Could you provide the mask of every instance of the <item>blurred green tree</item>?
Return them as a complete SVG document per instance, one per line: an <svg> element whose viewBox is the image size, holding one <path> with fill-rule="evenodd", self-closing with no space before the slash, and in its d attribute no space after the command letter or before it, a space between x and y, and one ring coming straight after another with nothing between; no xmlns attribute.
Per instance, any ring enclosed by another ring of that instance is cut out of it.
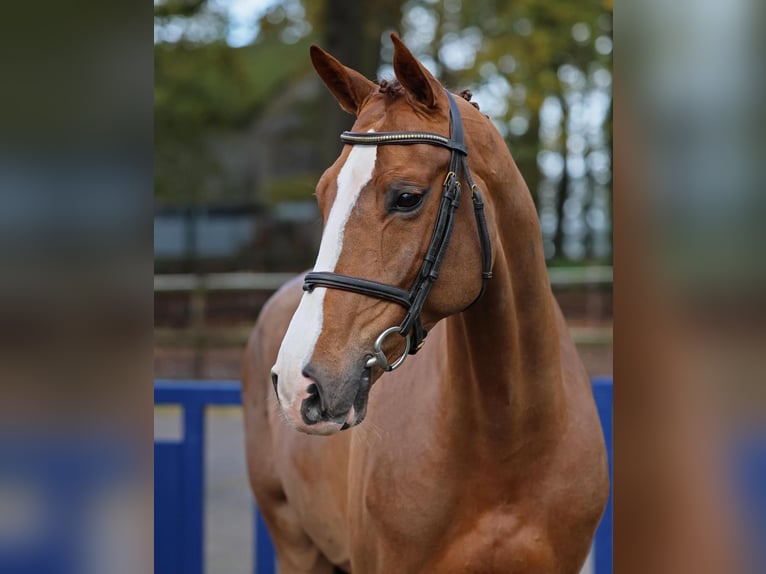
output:
<svg viewBox="0 0 766 574"><path fill-rule="evenodd" d="M309 44L316 41L345 63L371 77L392 75L389 30L398 30L408 45L445 84L455 91L468 87L502 133L527 180L540 210L547 255L552 259L609 261L611 257L611 2L601 0L372 0L365 2L350 0L275 0L245 24L232 7L212 0L166 0L155 3L155 182L159 204L239 200L263 203L310 198L320 171L334 159L341 147L336 134L349 127L353 119L339 110L314 77L307 54ZM244 28L251 37L234 37Z"/></svg>

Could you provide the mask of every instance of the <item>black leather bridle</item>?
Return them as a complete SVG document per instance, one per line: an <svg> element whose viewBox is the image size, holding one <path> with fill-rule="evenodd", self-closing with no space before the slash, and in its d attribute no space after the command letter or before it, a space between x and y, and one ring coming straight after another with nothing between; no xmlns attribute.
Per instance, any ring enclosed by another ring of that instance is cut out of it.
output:
<svg viewBox="0 0 766 574"><path fill-rule="evenodd" d="M340 289L393 302L407 309L407 313L400 325L385 330L375 341L375 354L366 363L366 367L379 366L385 371L393 370L402 364L408 354L414 354L423 346L427 332L421 322L420 314L430 291L437 278L454 228L455 218L461 195L461 176L463 176L471 191L482 254L482 283L481 290L474 303L485 293L487 281L492 277L491 266L491 245L484 212L484 204L478 188L472 181L467 161L468 150L465 145L461 117L453 96L447 91L450 107L450 138L431 132L343 132L340 139L348 145L399 145L426 144L444 147L452 151L449 171L444 181L441 201L427 252L413 285L409 290L367 279L352 277L332 272L310 272L305 276L303 289L309 292L318 287ZM382 349L383 340L395 331L405 338L405 352L391 365Z"/></svg>

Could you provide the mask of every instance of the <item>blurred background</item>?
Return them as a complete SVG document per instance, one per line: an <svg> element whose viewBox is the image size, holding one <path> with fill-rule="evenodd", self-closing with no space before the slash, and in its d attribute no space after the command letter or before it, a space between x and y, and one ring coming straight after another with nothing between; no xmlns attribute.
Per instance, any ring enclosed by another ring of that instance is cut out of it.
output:
<svg viewBox="0 0 766 574"><path fill-rule="evenodd" d="M352 126L353 118L340 110L312 69L307 48L314 42L373 80L393 77L390 31L397 31L415 54L453 93L467 88L504 137L537 203L552 282L591 376L612 373L612 6L609 0L443 0L316 0L164 0L154 2L155 101L155 377L237 378L244 342L263 303L288 277L313 266L322 226L313 194L317 179L342 150L338 134Z"/></svg>

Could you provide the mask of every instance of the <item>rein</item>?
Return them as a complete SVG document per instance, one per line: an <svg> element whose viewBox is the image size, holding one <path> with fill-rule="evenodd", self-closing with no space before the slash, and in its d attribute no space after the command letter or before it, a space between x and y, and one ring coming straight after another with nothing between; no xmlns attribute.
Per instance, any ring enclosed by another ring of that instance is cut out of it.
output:
<svg viewBox="0 0 766 574"><path fill-rule="evenodd" d="M409 290L371 280L348 276L332 272L310 272L305 276L303 290L310 292L316 287L333 288L357 293L395 303L407 309L407 313L400 325L388 328L375 340L375 354L366 361L366 367L378 366L385 371L391 371L399 367L409 354L415 354L424 345L427 334L420 317L422 309L433 285L438 278L440 268L451 238L461 194L461 176L464 176L471 192L482 255L482 284L480 293L471 305L480 299L486 290L487 281L492 277L491 266L491 245L484 212L484 202L470 175L467 160L468 151L465 145L461 117L453 96L446 90L450 106L450 139L432 132L343 132L340 137L346 145L398 145L427 144L451 149L450 167L444 181L440 204L428 249L414 283ZM383 341L394 332L405 338L405 352L394 363L390 363L382 349Z"/></svg>

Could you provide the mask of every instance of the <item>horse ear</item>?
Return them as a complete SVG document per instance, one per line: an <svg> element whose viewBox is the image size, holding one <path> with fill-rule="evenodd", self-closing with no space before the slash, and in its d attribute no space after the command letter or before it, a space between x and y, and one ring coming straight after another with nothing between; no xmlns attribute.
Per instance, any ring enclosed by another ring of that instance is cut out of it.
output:
<svg viewBox="0 0 766 574"><path fill-rule="evenodd" d="M441 94L444 90L439 82L415 57L396 34L392 32L391 37L394 47L393 63L395 74L401 85L419 102L430 108L435 107Z"/></svg>
<svg viewBox="0 0 766 574"><path fill-rule="evenodd" d="M340 105L343 110L357 116L365 100L378 89L377 85L358 72L345 66L332 56L317 46L313 44L310 48L310 54L313 65L318 74Z"/></svg>

